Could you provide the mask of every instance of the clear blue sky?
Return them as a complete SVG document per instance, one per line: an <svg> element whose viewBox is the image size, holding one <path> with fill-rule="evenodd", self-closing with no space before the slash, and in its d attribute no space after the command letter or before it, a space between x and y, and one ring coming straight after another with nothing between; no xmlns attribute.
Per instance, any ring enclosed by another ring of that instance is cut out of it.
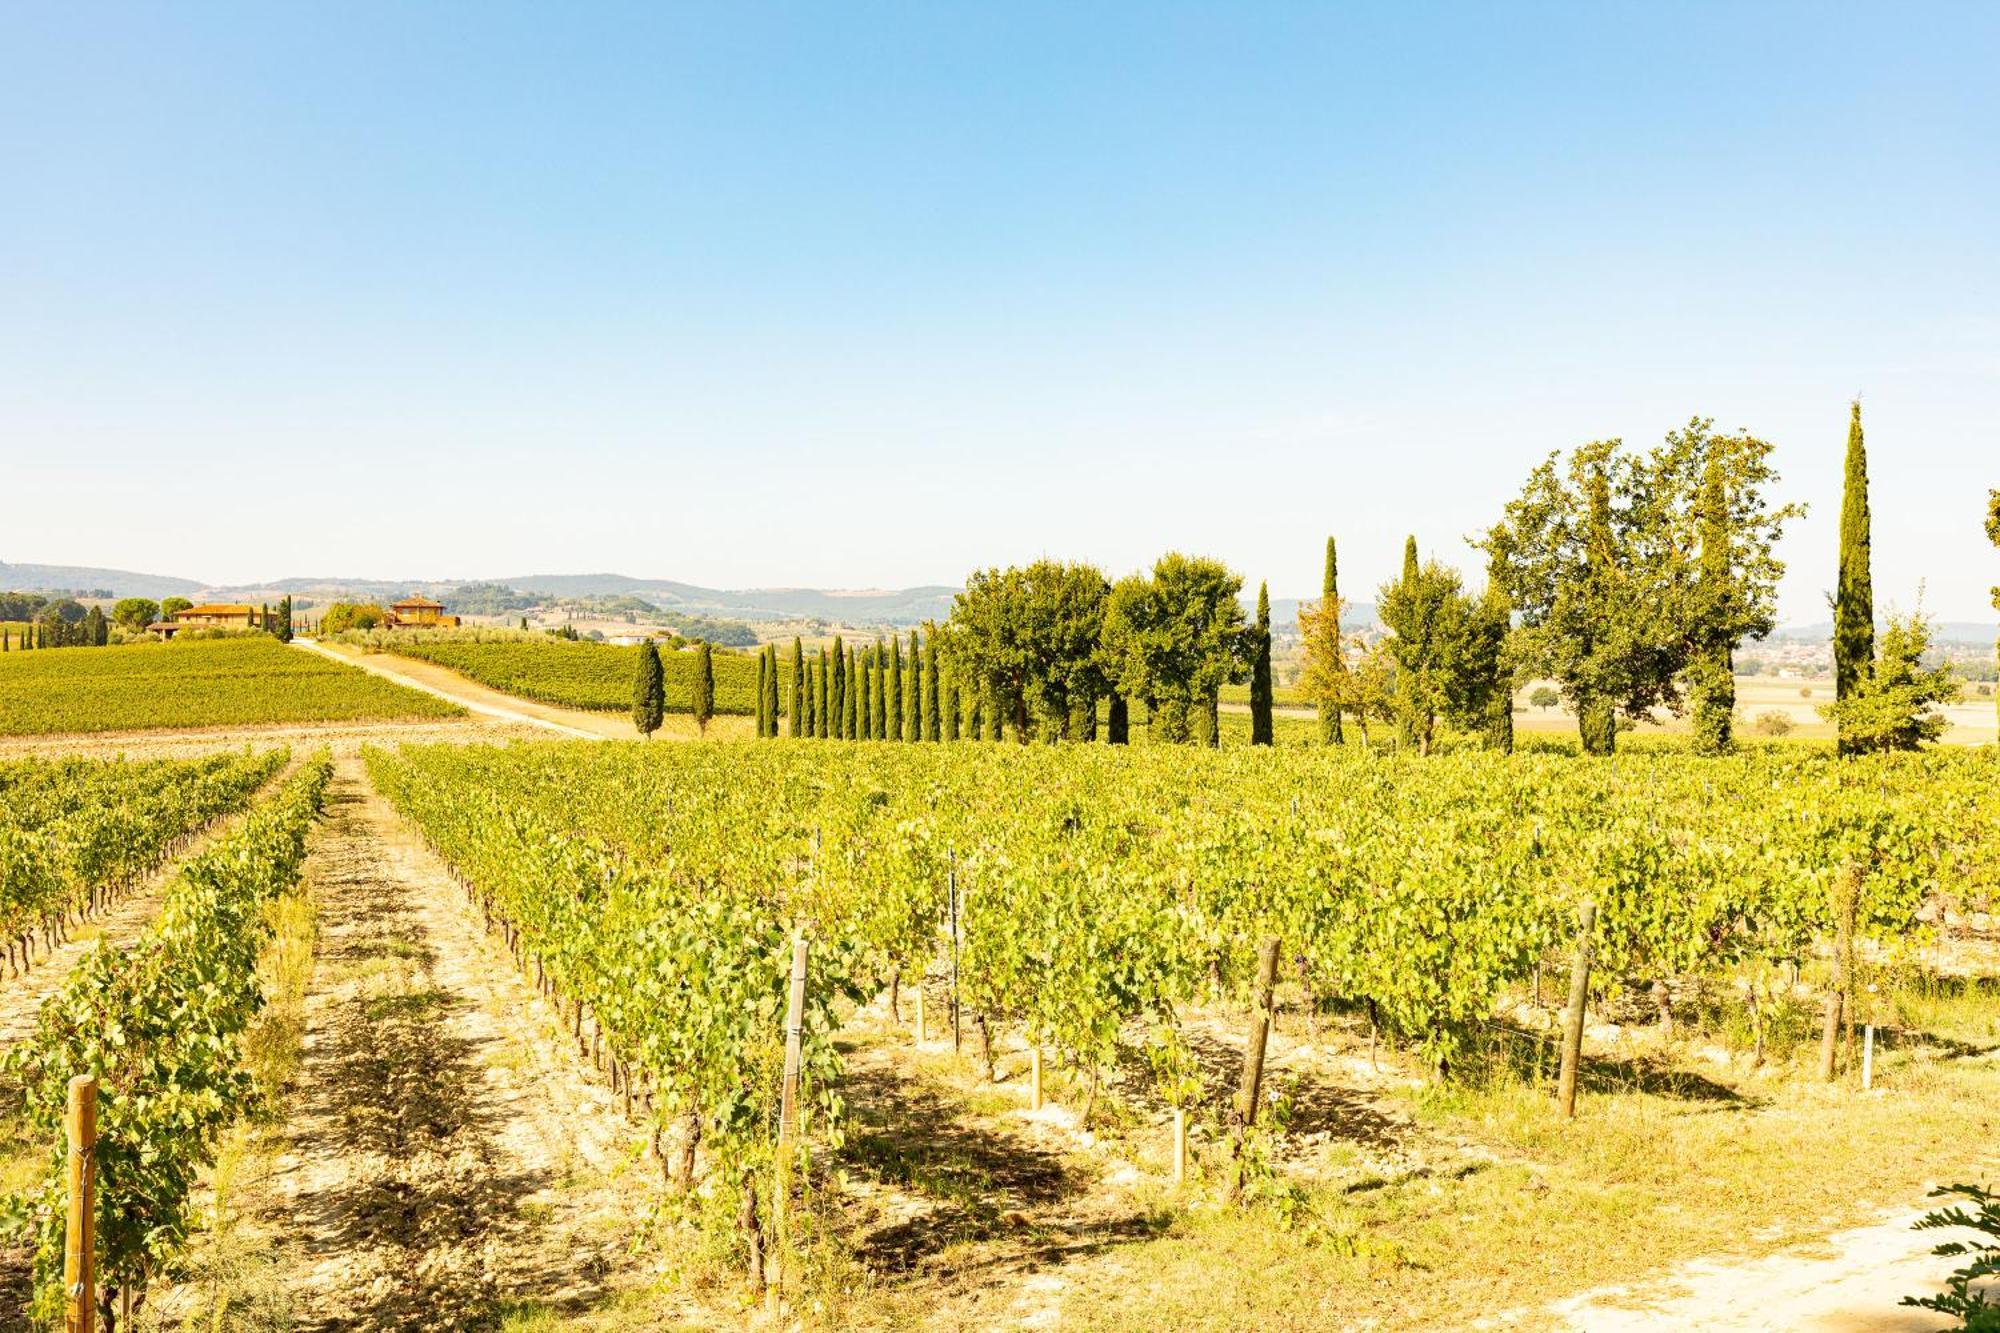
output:
<svg viewBox="0 0 2000 1333"><path fill-rule="evenodd" d="M1785 494L1814 507L1787 545L1786 619L1823 618L1848 398L1863 393L1874 457L1878 597L1984 620L2000 562L1978 527L2000 460L2000 5L991 5L15 5L0 16L0 560L114 565L230 582L303 574L448 577L607 569L721 585L875 586L957 581L970 567L1054 554L1129 570L1170 546L1221 556L1280 595L1313 592L1324 534L1341 536L1349 591L1363 597L1396 566L1404 531L1453 561L1542 453L1606 435L1647 443L1696 412L1776 441Z"/></svg>

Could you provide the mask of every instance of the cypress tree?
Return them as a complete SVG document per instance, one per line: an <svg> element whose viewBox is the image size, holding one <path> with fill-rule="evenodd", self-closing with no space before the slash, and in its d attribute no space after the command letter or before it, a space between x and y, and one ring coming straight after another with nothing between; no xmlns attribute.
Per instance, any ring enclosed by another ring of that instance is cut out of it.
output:
<svg viewBox="0 0 2000 1333"><path fill-rule="evenodd" d="M858 649L850 647L847 651L846 664L846 682L844 716L844 738L850 740L858 739L858 718L861 678L859 670Z"/></svg>
<svg viewBox="0 0 2000 1333"><path fill-rule="evenodd" d="M830 655L831 675L828 679L829 700L831 705L831 726L822 730L822 736L847 739L845 718L848 687L846 652L841 638L837 636L833 641Z"/></svg>
<svg viewBox="0 0 2000 1333"><path fill-rule="evenodd" d="M956 673L947 671L939 680L942 686L942 699L939 706L940 718L940 736L943 741L959 741L961 729L960 698Z"/></svg>
<svg viewBox="0 0 2000 1333"><path fill-rule="evenodd" d="M923 738L922 729L923 723L922 693L925 685L918 631L911 629L909 636L909 664L904 693L903 737L908 742L920 742Z"/></svg>
<svg viewBox="0 0 2000 1333"><path fill-rule="evenodd" d="M88 613L87 624L87 634L89 645L99 647L108 645L108 625L101 608L93 606Z"/></svg>
<svg viewBox="0 0 2000 1333"><path fill-rule="evenodd" d="M641 644L636 667L632 714L634 725L643 738L647 738L662 725L665 707L664 673L657 647L649 638Z"/></svg>
<svg viewBox="0 0 2000 1333"><path fill-rule="evenodd" d="M756 691L755 727L757 739L765 739L771 735L770 720L766 712L768 695L770 666L768 650L760 648L757 658L758 672Z"/></svg>
<svg viewBox="0 0 2000 1333"><path fill-rule="evenodd" d="M875 647L870 704L870 738L879 741L889 739L888 722L889 713L888 700L888 659L885 647L879 639Z"/></svg>
<svg viewBox="0 0 2000 1333"><path fill-rule="evenodd" d="M1253 745L1272 745L1274 740L1270 607L1267 583L1260 583L1255 622L1252 631L1253 666L1250 685L1251 741Z"/></svg>
<svg viewBox="0 0 2000 1333"><path fill-rule="evenodd" d="M903 736L903 696L904 674L902 666L901 638L892 635L889 642L890 656L885 704L887 739L898 742Z"/></svg>
<svg viewBox="0 0 2000 1333"><path fill-rule="evenodd" d="M760 648L759 655L764 664L760 672L760 709L765 718L768 738L777 738L783 731L781 720L783 699L779 686L781 670L775 644L766 644Z"/></svg>
<svg viewBox="0 0 2000 1333"><path fill-rule="evenodd" d="M1339 605L1336 544L1333 536L1329 535L1326 544L1322 591L1322 606L1335 608L1333 613L1337 618ZM1319 704L1319 718L1322 744L1344 744L1342 712L1337 702L1324 701Z"/></svg>
<svg viewBox="0 0 2000 1333"><path fill-rule="evenodd" d="M924 712L923 739L935 742L942 740L939 659L935 627L931 627L925 639L924 696L923 702Z"/></svg>
<svg viewBox="0 0 2000 1333"><path fill-rule="evenodd" d="M964 692L968 700L968 714L967 739L975 741L985 740L984 727L983 693L976 683Z"/></svg>
<svg viewBox="0 0 2000 1333"><path fill-rule="evenodd" d="M1873 661L1873 611L1871 557L1871 526L1861 409L1858 397L1852 404L1846 455L1833 645L1837 700L1846 700L1856 693L1871 674ZM1844 733L1837 744L1841 754L1854 753L1855 747Z"/></svg>
<svg viewBox="0 0 2000 1333"><path fill-rule="evenodd" d="M825 647L821 646L818 653L816 678L813 677L813 667L809 660L808 667L810 684L807 692L808 706L811 716L807 735L814 738L825 738L828 734L828 713L830 685L828 652Z"/></svg>
<svg viewBox="0 0 2000 1333"><path fill-rule="evenodd" d="M790 702L789 735L795 739L805 733L805 718L806 684L804 674L804 657L801 639L795 635L791 657L792 683Z"/></svg>
<svg viewBox="0 0 2000 1333"><path fill-rule="evenodd" d="M712 647L708 641L702 640L698 646L696 658L696 669L692 692L691 709L699 730L704 736L706 726L713 716L714 690Z"/></svg>
<svg viewBox="0 0 2000 1333"><path fill-rule="evenodd" d="M826 655L826 644L820 644L820 688L814 697L821 707L812 720L812 735L822 742L834 735L834 728L826 713L834 701L834 678L832 674L832 664Z"/></svg>
<svg viewBox="0 0 2000 1333"><path fill-rule="evenodd" d="M279 610L278 637L281 642L290 643L294 637L293 614L293 598L288 593L281 601Z"/></svg>
<svg viewBox="0 0 2000 1333"><path fill-rule="evenodd" d="M1110 698L1107 723L1107 742L1114 745L1129 745L1129 706L1126 698L1122 693L1114 692Z"/></svg>
<svg viewBox="0 0 2000 1333"><path fill-rule="evenodd" d="M1418 747L1420 723L1414 708L1398 704L1396 720L1396 729L1399 748L1414 748ZM1419 574L1418 548L1413 534L1406 538L1401 577L1401 586L1406 589L1414 588Z"/></svg>

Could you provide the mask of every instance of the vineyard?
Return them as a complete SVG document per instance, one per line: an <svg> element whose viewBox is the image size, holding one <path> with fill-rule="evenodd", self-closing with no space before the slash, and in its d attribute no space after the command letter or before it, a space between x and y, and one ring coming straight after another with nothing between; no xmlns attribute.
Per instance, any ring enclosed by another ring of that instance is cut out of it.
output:
<svg viewBox="0 0 2000 1333"><path fill-rule="evenodd" d="M195 1192L219 1134L248 1110L259 1092L244 1064L241 1034L262 1003L256 964L269 927L264 907L294 884L330 769L324 758L309 761L229 834L180 867L154 922L129 950L92 949L42 1008L35 1033L4 1057L6 1083L19 1096L14 1136L60 1146L72 1078L96 1078L95 1190L96 1262L105 1316L129 1315L152 1278L177 1256L195 1224ZM65 1203L71 1180L64 1148L57 1147L39 1181L13 1208L35 1238L34 1312L59 1323L63 1307ZM153 847L187 824L191 807L162 805L149 826L131 830L132 813L102 802L72 821L137 834ZM221 789L233 776L236 795L284 761L280 753L179 774L194 787ZM64 764L65 774L30 774L30 780L60 776L88 789L93 779ZM144 781L110 766L99 790L125 778L136 789ZM153 765L139 774L172 778L171 765Z"/></svg>
<svg viewBox="0 0 2000 1333"><path fill-rule="evenodd" d="M1990 756L1944 752L1844 763L1802 750L1702 761L1660 752L1601 766L1542 756L1455 755L1420 763L1318 753L980 747L590 747L557 743L486 750L431 747L369 753L374 781L434 844L612 1081L648 1115L671 1171L691 1181L698 1151L718 1197L769 1200L779 1086L790 941L811 944L797 1065L807 1124L824 1134L840 1123L842 1022L863 1000L949 984L951 1011L986 1057L1010 1035L1070 1082L1087 1125L1103 1089L1194 1117L1217 1111L1223 1093L1202 1075L1189 1015L1255 994L1259 954L1275 940L1305 1013L1355 1013L1444 1087L1491 1056L1496 1013L1568 969L1582 903L1594 906L1592 1005L1678 995L1741 1010L1740 1041L1764 1051L1763 1018L1840 994L1850 1019L1865 1004L1853 968L1893 966L1936 938L1924 923L1992 909L2000 873ZM774 1240L749 1203L727 1217L750 1252Z"/></svg>
<svg viewBox="0 0 2000 1333"><path fill-rule="evenodd" d="M383 634L368 641L394 653L446 667L490 687L522 698L589 711L622 712L631 709L637 648L539 636L496 635L489 632L454 636L447 634ZM758 662L754 656L721 652L714 654L714 711L721 715L751 715L757 708ZM696 664L693 652L663 652L667 710L686 713L690 706Z"/></svg>
<svg viewBox="0 0 2000 1333"><path fill-rule="evenodd" d="M61 650L0 655L0 735L24 736L294 723L455 717L462 714L458 706L256 635L194 642L119 646L85 653Z"/></svg>

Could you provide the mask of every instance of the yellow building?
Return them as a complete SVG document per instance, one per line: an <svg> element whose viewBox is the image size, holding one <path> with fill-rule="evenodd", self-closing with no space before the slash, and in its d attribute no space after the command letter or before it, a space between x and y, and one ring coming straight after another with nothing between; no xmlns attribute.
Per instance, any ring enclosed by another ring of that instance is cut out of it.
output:
<svg viewBox="0 0 2000 1333"><path fill-rule="evenodd" d="M460 623L460 617L445 614L444 603L414 596L394 603L390 608L388 622L392 626L400 628L456 628Z"/></svg>
<svg viewBox="0 0 2000 1333"><path fill-rule="evenodd" d="M181 629L229 629L246 631L263 628L263 612L259 607L246 604L218 604L195 605L174 613L171 619L151 624L148 628L163 638L170 638Z"/></svg>

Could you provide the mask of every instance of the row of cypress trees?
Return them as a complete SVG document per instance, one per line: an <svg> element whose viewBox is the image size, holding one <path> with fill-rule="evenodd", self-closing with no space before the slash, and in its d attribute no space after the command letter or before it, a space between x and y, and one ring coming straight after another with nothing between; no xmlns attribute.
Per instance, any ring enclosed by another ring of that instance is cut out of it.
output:
<svg viewBox="0 0 2000 1333"><path fill-rule="evenodd" d="M759 738L864 739L919 742L983 737L985 713L975 698L962 697L956 681L941 666L936 635L911 629L906 638L895 635L866 646L850 646L839 636L810 655L796 636L789 652L789 672L782 667L777 646L768 645L760 656L757 729ZM788 693L780 687L788 679Z"/></svg>
<svg viewBox="0 0 2000 1333"><path fill-rule="evenodd" d="M52 614L24 624L18 640L11 630L0 631L0 652L70 647L101 647L109 644L109 623L100 608L93 606L82 620L72 623Z"/></svg>
<svg viewBox="0 0 2000 1333"><path fill-rule="evenodd" d="M656 643L649 639L642 643L636 660L632 714L635 729L646 739L662 725L666 711L664 668ZM714 715L714 675L712 646L703 640L696 647L694 679L691 684L689 711L702 735Z"/></svg>

